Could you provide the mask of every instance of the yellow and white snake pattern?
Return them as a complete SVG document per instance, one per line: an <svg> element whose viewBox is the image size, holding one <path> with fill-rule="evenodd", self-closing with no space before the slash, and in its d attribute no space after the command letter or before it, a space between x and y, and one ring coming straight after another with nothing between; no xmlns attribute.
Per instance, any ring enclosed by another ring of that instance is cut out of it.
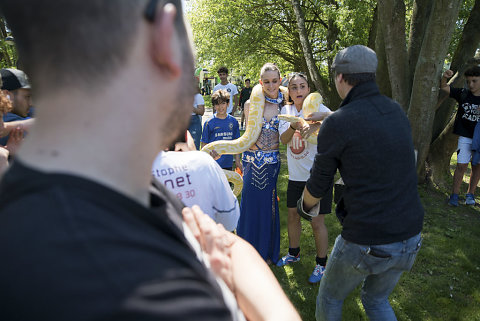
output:
<svg viewBox="0 0 480 321"><path fill-rule="evenodd" d="M225 154L239 154L250 148L257 140L261 132L263 121L263 114L265 103L265 99L262 86L258 84L253 87L250 99L250 103L247 126L246 130L242 136L237 139L228 141L226 140L221 140L210 143L204 146L201 150L208 153L214 150L220 155ZM237 196L241 193L243 186L243 181L241 175L233 171L224 170L227 180L234 185L233 193ZM280 89L285 98L288 99L288 88L280 86Z"/></svg>
<svg viewBox="0 0 480 321"><path fill-rule="evenodd" d="M308 95L305 99L302 106L302 114L305 119L309 115L314 112L318 112L323 100L322 96L318 93L315 92ZM303 126L307 121L302 118L291 115L287 115L283 114L278 116L280 120L282 120L293 123L297 122L301 122ZM313 133L306 139L309 143L317 145L317 140L318 130Z"/></svg>

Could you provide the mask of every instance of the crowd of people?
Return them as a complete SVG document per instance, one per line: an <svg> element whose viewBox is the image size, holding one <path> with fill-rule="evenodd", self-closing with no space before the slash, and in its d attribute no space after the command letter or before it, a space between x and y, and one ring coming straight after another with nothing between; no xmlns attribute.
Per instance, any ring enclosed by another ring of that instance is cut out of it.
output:
<svg viewBox="0 0 480 321"><path fill-rule="evenodd" d="M316 112L304 115L304 102L311 91L307 76L299 71L282 77L277 64L266 63L258 74L264 100L258 137L242 154L226 155L197 151L212 142L238 139L252 112L250 78L240 92L229 80L226 66L217 70L221 82L214 88L211 98L215 114L201 125L206 105L193 80L193 54L181 11L181 1L88 2L65 1L60 7L55 1L3 0L0 8L16 37L18 49L30 78L21 69L1 69L0 171L4 174L0 183L0 254L9 263L0 265L0 296L3 317L8 320L139 320L301 320L270 269L299 262L302 216L312 227L316 252L309 283L320 283L316 308L316 320L341 320L343 299L362 282L361 301L370 320L397 320L388 299L403 272L411 269L422 242L423 209L417 190L416 162L409 121L398 103L380 94L375 81L378 60L374 51L359 44L339 51L333 62L336 89L343 102L335 113L322 103ZM480 142L480 127L476 130L480 92L480 67L465 71L468 89L457 89L446 84L454 72L447 70L439 86L460 103L454 131L460 135L453 190L448 204L458 206L460 181ZM333 181L338 170L346 186L335 210L342 227L327 261L329 244L325 216L332 212ZM281 166L280 144L286 145L288 168L287 213L279 213L277 182ZM244 176L240 205L222 171L235 169ZM480 177L477 155L465 204L475 204L474 191ZM280 215L287 215L288 251L280 256ZM282 121L280 115L297 116L305 121ZM56 44L56 59L48 59L52 43ZM240 124L233 115L238 107L242 113ZM307 139L317 135L316 145ZM77 45L71 47L69 39L76 39ZM33 112L31 93L35 100L35 116Z"/></svg>

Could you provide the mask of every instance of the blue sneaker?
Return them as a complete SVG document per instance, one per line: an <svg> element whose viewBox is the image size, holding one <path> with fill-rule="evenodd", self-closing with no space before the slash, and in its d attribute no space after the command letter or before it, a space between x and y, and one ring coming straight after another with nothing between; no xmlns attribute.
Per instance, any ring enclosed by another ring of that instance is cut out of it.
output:
<svg viewBox="0 0 480 321"><path fill-rule="evenodd" d="M325 267L318 264L317 264L314 269L308 280L312 284L320 282L320 281L323 276L325 271Z"/></svg>
<svg viewBox="0 0 480 321"><path fill-rule="evenodd" d="M451 194L448 202L448 205L457 207L458 205L459 198L458 194Z"/></svg>
<svg viewBox="0 0 480 321"><path fill-rule="evenodd" d="M465 202L466 205L475 205L475 199L474 194L470 193L467 193L465 196L466 199Z"/></svg>
<svg viewBox="0 0 480 321"><path fill-rule="evenodd" d="M298 254L297 256L293 256L288 253L288 254L280 259L279 260L276 265L280 267L286 265L290 264L291 263L298 262L300 259L300 255Z"/></svg>

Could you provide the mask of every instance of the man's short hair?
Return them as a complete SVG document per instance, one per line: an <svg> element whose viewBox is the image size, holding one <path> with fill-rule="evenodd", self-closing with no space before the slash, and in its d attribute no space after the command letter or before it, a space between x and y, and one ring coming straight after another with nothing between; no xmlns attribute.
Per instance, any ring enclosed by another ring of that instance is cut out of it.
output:
<svg viewBox="0 0 480 321"><path fill-rule="evenodd" d="M250 82L250 79L248 77L247 80L246 78L244 82L248 82L246 81Z"/></svg>
<svg viewBox="0 0 480 321"><path fill-rule="evenodd" d="M230 93L229 93L225 90L221 89L214 92L211 97L212 105L218 105L222 103L226 103L228 104L230 100Z"/></svg>
<svg viewBox="0 0 480 321"><path fill-rule="evenodd" d="M479 77L480 75L480 66L474 66L467 69L464 74L465 77Z"/></svg>
<svg viewBox="0 0 480 321"><path fill-rule="evenodd" d="M217 74L224 73L228 75L228 68L224 66L220 67L217 71Z"/></svg>
<svg viewBox="0 0 480 321"><path fill-rule="evenodd" d="M343 49L336 55L333 62L332 67L337 74L347 74L370 73L375 73L378 65L378 60L375 51L365 46L361 45L355 45Z"/></svg>
<svg viewBox="0 0 480 321"><path fill-rule="evenodd" d="M366 82L375 81L376 79L376 74L374 73L357 73L353 74L342 74L343 80L347 83L353 87Z"/></svg>
<svg viewBox="0 0 480 321"><path fill-rule="evenodd" d="M0 9L13 33L20 57L24 66L24 70L29 74L34 91L41 94L44 90L66 86L84 86L85 88L101 90L104 84L114 78L115 74L126 62L133 45L138 28L143 18L143 13L147 5L147 0L118 0L114 1L106 0L65 0L61 1L53 0L1 0ZM177 30L183 25L182 9L180 0L170 0L176 6L178 12L175 23ZM164 5L164 1L160 1L157 8ZM178 36L182 37L187 32L180 32Z"/></svg>

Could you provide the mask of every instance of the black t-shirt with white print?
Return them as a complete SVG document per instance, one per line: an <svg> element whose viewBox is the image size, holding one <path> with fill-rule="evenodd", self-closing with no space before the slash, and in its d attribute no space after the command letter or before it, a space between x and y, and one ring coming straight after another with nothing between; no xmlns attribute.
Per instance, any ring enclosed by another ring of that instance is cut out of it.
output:
<svg viewBox="0 0 480 321"><path fill-rule="evenodd" d="M458 108L453 130L453 133L464 137L473 138L474 130L478 120L480 119L480 96L475 96L468 90L464 88L460 88L450 87L450 97L455 99L458 103Z"/></svg>

